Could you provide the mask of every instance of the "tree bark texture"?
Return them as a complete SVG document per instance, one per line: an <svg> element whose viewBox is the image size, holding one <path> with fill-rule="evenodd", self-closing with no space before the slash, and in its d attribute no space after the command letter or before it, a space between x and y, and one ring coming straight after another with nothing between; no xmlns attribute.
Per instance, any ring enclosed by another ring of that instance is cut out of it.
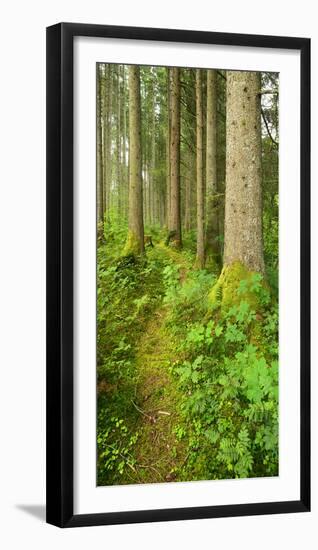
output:
<svg viewBox="0 0 318 550"><path fill-rule="evenodd" d="M170 169L171 170L170 175L171 195L170 202L170 229L174 234L171 238L171 242L174 242L175 247L182 247L181 228L180 197L180 73L179 68L171 68L171 95L170 102L171 108L171 132L170 155L171 160Z"/></svg>
<svg viewBox="0 0 318 550"><path fill-rule="evenodd" d="M204 227L204 215L205 211L204 206L204 191L203 168L203 109L202 86L202 70L197 68L196 73L196 169L197 191L197 247L196 264L198 268L203 268L205 263Z"/></svg>
<svg viewBox="0 0 318 550"><path fill-rule="evenodd" d="M216 70L207 70L207 99L206 132L206 225L206 250L207 256L211 256L213 261L219 263L220 249L218 240L219 229L218 212L217 179L217 74Z"/></svg>
<svg viewBox="0 0 318 550"><path fill-rule="evenodd" d="M226 129L226 177L224 265L229 265L237 261L243 264L248 270L263 273L264 269L262 223L262 188L261 165L261 108L260 101L261 77L259 72L228 71L227 76L227 106Z"/></svg>
<svg viewBox="0 0 318 550"><path fill-rule="evenodd" d="M141 120L140 97L140 75L139 66L131 65L129 68L129 207L128 236L125 249L125 253L139 254L144 252L144 235L143 212L142 179L141 160Z"/></svg>
<svg viewBox="0 0 318 550"><path fill-rule="evenodd" d="M97 130L96 134L97 142L97 221L102 223L103 219L104 208L103 205L103 187L104 183L103 172L103 154L102 131L102 114L101 91L101 69L100 65L97 65L97 93L96 116L96 124Z"/></svg>
<svg viewBox="0 0 318 550"><path fill-rule="evenodd" d="M170 71L171 70L167 69L167 120L166 125L167 123L166 130L166 225L169 231L171 223L170 219L171 201L170 169L171 165L170 160L170 141L171 124L170 117L171 113L170 104Z"/></svg>

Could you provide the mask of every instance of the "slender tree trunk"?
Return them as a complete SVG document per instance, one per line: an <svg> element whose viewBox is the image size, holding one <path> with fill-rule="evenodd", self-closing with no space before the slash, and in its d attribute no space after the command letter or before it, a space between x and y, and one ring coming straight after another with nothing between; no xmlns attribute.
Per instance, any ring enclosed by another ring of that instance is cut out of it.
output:
<svg viewBox="0 0 318 550"><path fill-rule="evenodd" d="M96 115L97 137L97 221L102 223L104 210L103 203L103 155L102 132L102 117L101 94L101 67L99 63L97 66L97 96Z"/></svg>
<svg viewBox="0 0 318 550"><path fill-rule="evenodd" d="M152 223L156 224L157 220L156 213L156 179L155 175L156 159L156 115L155 110L156 106L155 95L155 76L153 73L152 76L153 80L152 85L152 109L151 132L151 185L151 191L152 189L151 198L151 215Z"/></svg>
<svg viewBox="0 0 318 550"><path fill-rule="evenodd" d="M249 270L264 273L263 243L262 230L262 192L261 169L261 114L260 99L261 81L259 72L253 72L229 71L227 75L227 104L226 137L227 141L226 158L226 187L225 210L225 232L224 265L230 265L238 261Z"/></svg>
<svg viewBox="0 0 318 550"><path fill-rule="evenodd" d="M126 160L127 158L127 128L126 105L126 83L125 64L122 67L122 111L123 129L122 152L122 192L123 196L122 203L122 209L124 218L127 218L128 208L128 189L127 166Z"/></svg>
<svg viewBox="0 0 318 550"><path fill-rule="evenodd" d="M173 242L176 247L182 247L181 228L180 199L180 77L179 68L171 68L171 132L170 155L171 160L170 171L171 198L170 201L170 229L173 233L169 242Z"/></svg>
<svg viewBox="0 0 318 550"><path fill-rule="evenodd" d="M144 252L144 235L143 212L142 178L141 137L141 120L140 97L140 73L139 66L131 65L129 68L129 208L128 235L126 245L124 251L124 255L133 254L137 255Z"/></svg>
<svg viewBox="0 0 318 550"><path fill-rule="evenodd" d="M110 139L111 141L110 126L110 87L111 83L110 76L110 65L105 63L104 68L104 83L103 106L103 157L104 161L103 165L104 169L103 174L103 210L105 215L109 209L109 203L108 205L109 195L109 188L110 184L109 171L109 164L111 161L111 155L110 151L111 147Z"/></svg>
<svg viewBox="0 0 318 550"><path fill-rule="evenodd" d="M167 109L166 132L166 226L169 231L170 229L170 213L171 207L170 200L171 196L170 179L170 135L171 130L170 117L171 113L170 102L170 71L171 70L167 69Z"/></svg>
<svg viewBox="0 0 318 550"><path fill-rule="evenodd" d="M142 168L143 176L143 205L144 219L144 223L147 224L149 223L149 218L148 201L149 191L147 177L147 173L145 161L143 161L143 170Z"/></svg>
<svg viewBox="0 0 318 550"><path fill-rule="evenodd" d="M165 191L163 188L160 194L160 226L164 228L166 216L165 209Z"/></svg>
<svg viewBox="0 0 318 550"><path fill-rule="evenodd" d="M202 269L205 263L204 227L204 192L203 169L203 112L202 89L202 70L197 68L196 73L196 165L197 187L197 245L196 266Z"/></svg>
<svg viewBox="0 0 318 550"><path fill-rule="evenodd" d="M185 232L189 232L191 228L191 218L192 196L192 182L193 174L192 159L192 155L188 151L188 162L186 167L185 182L185 205L184 226Z"/></svg>
<svg viewBox="0 0 318 550"><path fill-rule="evenodd" d="M145 167L145 179L147 187L147 210L148 216L147 214L148 224L152 226L152 211L151 207L152 193L151 183L150 178L148 162L147 163Z"/></svg>
<svg viewBox="0 0 318 550"><path fill-rule="evenodd" d="M116 142L117 166L116 174L117 178L117 215L120 216L121 212L121 195L122 189L121 166L121 97L120 74L120 67L118 64L117 69L117 119L116 138L117 144Z"/></svg>
<svg viewBox="0 0 318 550"><path fill-rule="evenodd" d="M220 251L218 239L218 229L219 225L218 214L217 179L217 79L216 70L207 70L207 109L206 132L206 218L207 222L206 235L206 252L208 257L211 257L213 263L219 264L220 257Z"/></svg>
<svg viewBox="0 0 318 550"><path fill-rule="evenodd" d="M105 180L106 202L106 208L105 206L106 213L109 213L110 207L110 194L112 182L112 134L111 130L112 126L112 66L109 64L107 67L108 71L107 72L108 85L107 86L106 109L107 113L106 126L106 141L105 164L106 162L105 171Z"/></svg>

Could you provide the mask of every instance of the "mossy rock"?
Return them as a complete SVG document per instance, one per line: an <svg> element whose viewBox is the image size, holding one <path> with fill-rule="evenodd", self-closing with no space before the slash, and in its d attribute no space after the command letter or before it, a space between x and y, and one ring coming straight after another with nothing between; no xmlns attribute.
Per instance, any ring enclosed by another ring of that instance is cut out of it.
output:
<svg viewBox="0 0 318 550"><path fill-rule="evenodd" d="M260 305L257 295L248 289L249 285L247 284L247 290L243 292L238 293L241 281L251 281L256 272L250 271L240 262L234 262L233 264L224 266L218 280L213 287L209 295L209 299L213 309L221 308L224 312L234 305L238 305L242 300L247 301L251 308L257 311Z"/></svg>

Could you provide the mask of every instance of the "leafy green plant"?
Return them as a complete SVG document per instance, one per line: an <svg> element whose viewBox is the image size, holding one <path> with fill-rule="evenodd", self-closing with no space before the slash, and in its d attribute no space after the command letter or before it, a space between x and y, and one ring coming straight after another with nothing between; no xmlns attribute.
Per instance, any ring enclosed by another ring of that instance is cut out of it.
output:
<svg viewBox="0 0 318 550"><path fill-rule="evenodd" d="M188 424L189 440L189 458L183 469L184 478L189 478L190 472L198 478L243 477L274 475L278 473L278 374L277 345L269 345L270 341L277 342L277 324L278 318L276 309L269 309L259 328L258 340L260 345L253 344L253 333L257 315L246 301L242 300L217 319L193 324L189 327L183 345L187 359L173 368L185 395L181 408L183 417ZM261 278L255 277L249 287L249 292L256 292L263 304L268 305L268 291L263 289ZM206 455L207 460L197 462L197 448ZM245 281L242 281L237 294L245 291Z"/></svg>
<svg viewBox="0 0 318 550"><path fill-rule="evenodd" d="M114 417L109 417L105 423L105 412L103 409L99 414L98 421L101 426L98 432L97 440L99 451L98 457L99 473L105 483L109 474L114 472L122 476L124 472L128 469L134 470L135 460L132 453L134 447L138 439L138 432L131 435L127 426L122 418Z"/></svg>
<svg viewBox="0 0 318 550"><path fill-rule="evenodd" d="M278 475L278 306L269 286L258 273L239 283L236 300L227 310L212 309L208 294L215 282L215 275L205 270L190 270L194 260L192 251L177 252L158 246L147 250L146 256L138 260L121 256L126 232L120 228L120 221L111 222L112 239L98 246L98 292L97 297L98 333L98 383L101 389L98 399L98 475L100 484L134 482L145 475L138 470L138 447L142 433L140 426L141 417L148 419L134 405L138 378L136 367L136 353L141 336L151 322L155 311L159 309L163 320L163 331L174 341L173 358L169 367L181 397L176 404L177 410L167 410L177 417L172 427L174 441L169 451L176 463L174 470L179 480L236 478ZM184 449L185 458L180 462L178 445ZM153 238L160 239L159 229Z"/></svg>
<svg viewBox="0 0 318 550"><path fill-rule="evenodd" d="M196 320L202 319L209 309L208 298L209 291L215 280L215 275L204 270L195 270L188 272L185 280L182 280L182 266L168 265L164 270L164 274L165 292L164 301L170 308L169 320L172 328L175 327L177 331L180 324L185 323L187 324Z"/></svg>

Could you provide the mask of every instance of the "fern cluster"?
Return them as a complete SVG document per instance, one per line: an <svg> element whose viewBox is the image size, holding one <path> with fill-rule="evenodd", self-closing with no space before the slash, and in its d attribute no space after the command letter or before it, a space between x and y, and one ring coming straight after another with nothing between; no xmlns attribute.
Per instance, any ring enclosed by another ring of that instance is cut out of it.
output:
<svg viewBox="0 0 318 550"><path fill-rule="evenodd" d="M190 474L197 479L241 478L278 475L278 351L277 340L278 322L277 305L273 305L269 298L269 293L263 285L260 277L254 277L249 289L257 295L263 305L262 315L253 310L249 303L243 300L223 314L216 314L213 319L188 323L185 332L185 337L180 347L180 352L185 358L174 365L173 370L183 391L184 399L181 405L182 415L187 428L177 435L188 443L188 458L183 467L182 477L187 480ZM243 280L237 289L239 297L247 284Z"/></svg>

